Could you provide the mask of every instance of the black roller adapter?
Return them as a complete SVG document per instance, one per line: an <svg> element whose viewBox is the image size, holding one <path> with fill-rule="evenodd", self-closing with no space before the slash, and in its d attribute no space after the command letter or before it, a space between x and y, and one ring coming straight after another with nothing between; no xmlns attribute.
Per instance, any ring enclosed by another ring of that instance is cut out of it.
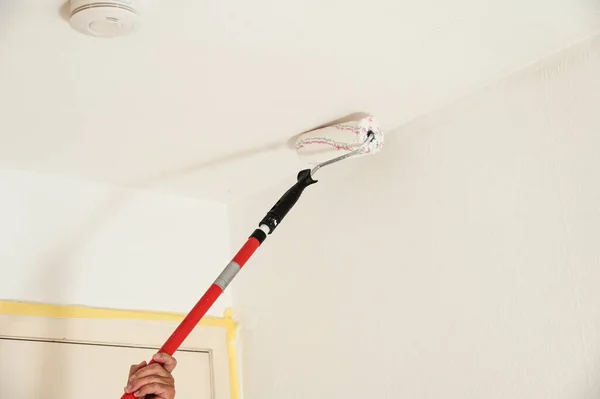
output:
<svg viewBox="0 0 600 399"><path fill-rule="evenodd" d="M269 227L269 234L271 234L299 199L305 188L318 182L312 178L310 169L306 169L299 172L297 176L297 183L288 190L277 202L261 221L259 225L265 225Z"/></svg>

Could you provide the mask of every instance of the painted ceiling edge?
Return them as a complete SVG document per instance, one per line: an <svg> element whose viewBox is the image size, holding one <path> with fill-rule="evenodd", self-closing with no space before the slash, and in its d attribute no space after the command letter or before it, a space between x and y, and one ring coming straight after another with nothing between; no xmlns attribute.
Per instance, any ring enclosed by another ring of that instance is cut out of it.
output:
<svg viewBox="0 0 600 399"><path fill-rule="evenodd" d="M19 316L73 319L97 319L130 320L173 322L181 322L186 315L177 313L100 308L75 305L57 305L18 301L0 300L0 314ZM234 319L235 312L233 308L227 308L223 313L223 317L207 316L201 319L198 325L203 327L220 328L225 329L229 376L230 394L230 399L240 399L240 388L239 373L237 365L237 359L236 342L238 326Z"/></svg>

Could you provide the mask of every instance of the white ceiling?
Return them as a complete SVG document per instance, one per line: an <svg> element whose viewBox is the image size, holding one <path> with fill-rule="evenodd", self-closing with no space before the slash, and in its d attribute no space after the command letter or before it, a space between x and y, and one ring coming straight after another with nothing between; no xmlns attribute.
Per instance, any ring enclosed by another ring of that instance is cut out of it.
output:
<svg viewBox="0 0 600 399"><path fill-rule="evenodd" d="M289 2L262 0L245 1L187 0L171 1L143 0L142 30L125 39L97 40L73 32L60 13L62 0L0 0L0 166L71 176L119 184L152 184L154 188L220 201L230 201L277 180L294 175L298 162L286 143L293 135L353 112L365 111L374 113L387 131L538 59L594 33L600 28L600 7L595 0L515 0L488 2L474 0L436 1L377 0L360 2L312 0ZM243 176L249 171L261 176Z"/></svg>

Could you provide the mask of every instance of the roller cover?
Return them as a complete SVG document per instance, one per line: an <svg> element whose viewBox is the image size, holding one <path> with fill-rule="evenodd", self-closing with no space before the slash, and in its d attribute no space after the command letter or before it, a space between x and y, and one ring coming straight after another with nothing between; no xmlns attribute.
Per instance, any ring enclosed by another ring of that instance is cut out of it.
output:
<svg viewBox="0 0 600 399"><path fill-rule="evenodd" d="M369 115L363 118L356 120L333 125L314 130L304 134L296 141L296 149L299 155L302 159L310 164L317 164L358 149L366 140L368 132L371 131L375 134L375 138L358 156L374 154L380 151L384 143L384 139L383 134L379 126L373 117Z"/></svg>

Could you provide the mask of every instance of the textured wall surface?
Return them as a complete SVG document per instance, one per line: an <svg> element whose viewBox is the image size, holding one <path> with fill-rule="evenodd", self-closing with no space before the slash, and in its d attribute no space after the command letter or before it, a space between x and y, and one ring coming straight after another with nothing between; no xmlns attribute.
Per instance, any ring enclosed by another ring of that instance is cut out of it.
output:
<svg viewBox="0 0 600 399"><path fill-rule="evenodd" d="M321 174L319 184L311 188L234 284L234 299L243 325L245 399L364 398L541 398L596 398L600 393L600 165L600 41L596 38L545 60L388 135L386 149L378 156L353 160ZM287 186L277 186L230 209L234 244L238 244Z"/></svg>

